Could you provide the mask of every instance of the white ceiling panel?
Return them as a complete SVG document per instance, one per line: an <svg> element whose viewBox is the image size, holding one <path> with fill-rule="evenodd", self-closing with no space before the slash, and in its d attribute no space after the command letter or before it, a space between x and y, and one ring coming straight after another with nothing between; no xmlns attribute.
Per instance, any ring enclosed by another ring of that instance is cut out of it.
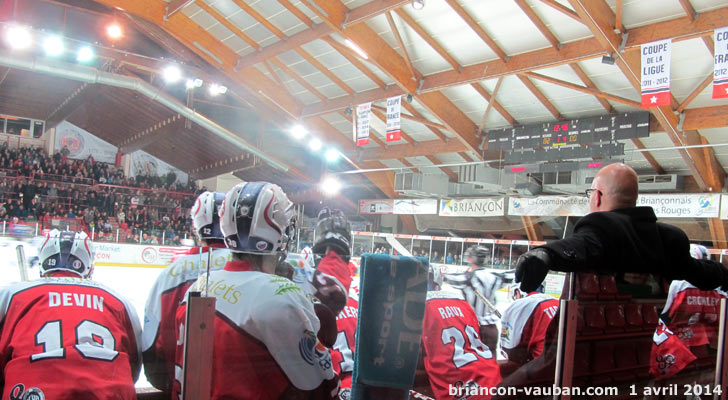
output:
<svg viewBox="0 0 728 400"><path fill-rule="evenodd" d="M678 0L625 0L623 3L623 24L627 29L685 16L685 14ZM607 0L607 2L614 11L616 4L616 0Z"/></svg>
<svg viewBox="0 0 728 400"><path fill-rule="evenodd" d="M566 43L586 38L593 37L591 31L583 24L575 20L563 13L551 7L540 1L534 0L530 0L530 4L536 13L551 31L558 38L561 43ZM566 7L571 8L568 2L564 2Z"/></svg>

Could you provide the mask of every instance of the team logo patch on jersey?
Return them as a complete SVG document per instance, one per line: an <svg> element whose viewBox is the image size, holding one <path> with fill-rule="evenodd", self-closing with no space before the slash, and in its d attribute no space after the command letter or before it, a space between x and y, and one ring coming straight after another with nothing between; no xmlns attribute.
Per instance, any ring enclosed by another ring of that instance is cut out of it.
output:
<svg viewBox="0 0 728 400"><path fill-rule="evenodd" d="M45 396L43 392L38 388L35 387L29 388L26 392L24 384L16 384L11 390L9 396L9 400L45 400Z"/></svg>
<svg viewBox="0 0 728 400"><path fill-rule="evenodd" d="M510 340L511 332L511 327L509 323L503 321L501 333L501 338L505 340Z"/></svg>
<svg viewBox="0 0 728 400"><path fill-rule="evenodd" d="M313 366L314 364L314 349L318 341L316 335L312 332L308 330L304 331L304 335L299 342L299 351L303 359L309 364Z"/></svg>

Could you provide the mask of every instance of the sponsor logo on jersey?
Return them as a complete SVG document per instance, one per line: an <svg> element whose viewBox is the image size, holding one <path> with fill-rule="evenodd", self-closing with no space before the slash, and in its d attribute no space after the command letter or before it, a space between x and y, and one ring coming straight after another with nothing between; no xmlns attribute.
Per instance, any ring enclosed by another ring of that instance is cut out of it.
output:
<svg viewBox="0 0 728 400"><path fill-rule="evenodd" d="M24 384L16 384L11 390L9 396L9 400L45 400L45 396L42 390L35 387L29 388L26 392Z"/></svg>
<svg viewBox="0 0 728 400"><path fill-rule="evenodd" d="M316 346L318 341L316 335L311 331L305 330L303 336L299 342L299 351L303 359L309 364L313 366L314 364L314 349Z"/></svg>
<svg viewBox="0 0 728 400"><path fill-rule="evenodd" d="M510 340L511 334L511 327L510 323L506 322L502 322L501 338L504 340Z"/></svg>

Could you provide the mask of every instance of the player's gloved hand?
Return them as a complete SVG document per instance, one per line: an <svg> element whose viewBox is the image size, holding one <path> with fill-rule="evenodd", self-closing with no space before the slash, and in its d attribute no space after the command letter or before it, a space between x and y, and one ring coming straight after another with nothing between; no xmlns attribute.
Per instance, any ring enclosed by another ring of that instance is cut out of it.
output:
<svg viewBox="0 0 728 400"><path fill-rule="evenodd" d="M528 251L520 256L515 265L515 281L520 283L521 290L527 293L534 291L539 287L545 278L549 270L550 260L550 256L547 250L539 248Z"/></svg>
<svg viewBox="0 0 728 400"><path fill-rule="evenodd" d="M316 230L316 234L312 250L315 254L324 255L328 249L334 250L338 254L348 263L350 255L351 237L351 226L348 220L341 210L332 210L328 208L324 208L319 212Z"/></svg>
<svg viewBox="0 0 728 400"><path fill-rule="evenodd" d="M329 348L333 347L336 341L337 334L336 315L325 304L315 301L314 304L314 310L320 322L320 327L317 333L318 340L325 346Z"/></svg>
<svg viewBox="0 0 728 400"><path fill-rule="evenodd" d="M312 284L316 291L314 296L331 310L335 316L342 311L346 304L348 295L345 290L333 277L318 270L316 270L313 275Z"/></svg>

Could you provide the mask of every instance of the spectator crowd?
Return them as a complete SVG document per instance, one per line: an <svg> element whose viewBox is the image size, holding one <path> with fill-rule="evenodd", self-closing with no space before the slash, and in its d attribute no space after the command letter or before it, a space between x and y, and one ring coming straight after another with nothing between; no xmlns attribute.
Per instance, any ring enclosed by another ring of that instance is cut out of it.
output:
<svg viewBox="0 0 728 400"><path fill-rule="evenodd" d="M85 226L89 233L93 232L96 240L116 241L115 222L120 230L119 240L152 244L161 244L163 237L166 244L178 244L180 239L191 234L189 211L196 194L200 192L193 183L185 185L178 183L174 172L163 176L140 175L135 177L127 177L121 168L105 163L97 162L91 157L85 160L71 160L65 147L51 156L46 155L42 149L29 147L10 149L4 143L0 148L0 220L9 223L72 219Z"/></svg>

